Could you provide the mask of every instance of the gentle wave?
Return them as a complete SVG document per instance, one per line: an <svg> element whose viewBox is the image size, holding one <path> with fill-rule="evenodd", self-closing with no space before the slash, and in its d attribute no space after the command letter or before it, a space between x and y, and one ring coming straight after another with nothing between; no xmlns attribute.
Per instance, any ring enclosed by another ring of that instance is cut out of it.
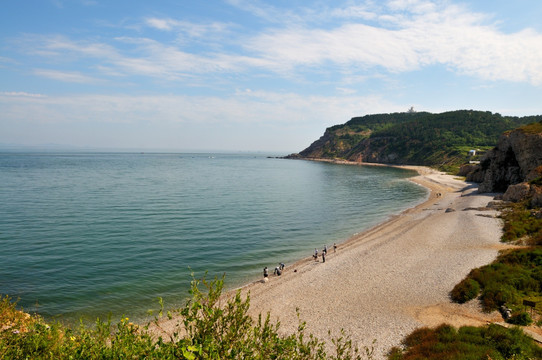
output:
<svg viewBox="0 0 542 360"><path fill-rule="evenodd" d="M45 154L33 153L2 153L0 157L0 244L0 293L22 298L20 302L27 310L64 319L105 317L109 311L115 316L128 313L133 317L143 317L148 308L156 308L159 295L172 307L181 304L188 292L192 271L198 278L208 271L210 277L226 275L227 286L233 288L258 277L263 267L283 262L288 263L311 254L314 248L342 241L421 201L427 195L426 190L406 180L413 172L383 167L362 167L312 162L270 159L258 154L169 154L81 153Z"/></svg>

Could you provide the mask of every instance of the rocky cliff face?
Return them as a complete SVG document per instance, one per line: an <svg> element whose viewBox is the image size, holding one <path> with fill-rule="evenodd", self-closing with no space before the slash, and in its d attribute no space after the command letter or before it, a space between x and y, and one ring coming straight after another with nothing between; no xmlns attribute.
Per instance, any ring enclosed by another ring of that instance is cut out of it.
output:
<svg viewBox="0 0 542 360"><path fill-rule="evenodd" d="M481 162L479 167L472 172L467 177L468 181L480 182L479 191L484 192L505 192L509 186L533 180L540 177L542 173L542 123L535 123L503 134L498 143L497 147L488 152Z"/></svg>
<svg viewBox="0 0 542 360"><path fill-rule="evenodd" d="M386 137L381 137L373 138L367 137L354 146L337 141L336 136L337 135L327 129L324 135L298 154L291 154L286 158L303 158L307 159L336 157L356 162L381 163L395 164L405 162L396 153L388 151L388 147L394 138Z"/></svg>

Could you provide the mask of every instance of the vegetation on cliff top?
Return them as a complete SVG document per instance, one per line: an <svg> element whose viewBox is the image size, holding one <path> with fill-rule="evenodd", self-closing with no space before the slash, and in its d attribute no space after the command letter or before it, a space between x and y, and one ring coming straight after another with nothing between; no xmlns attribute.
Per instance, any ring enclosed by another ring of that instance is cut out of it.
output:
<svg viewBox="0 0 542 360"><path fill-rule="evenodd" d="M370 115L353 118L345 124L332 126L326 130L325 135L299 154L303 157L337 158L370 162L379 162L435 166L445 170L449 168L456 168L467 160L468 151L472 149L486 150L495 146L503 132L531 123L542 121L542 116L514 117L488 112L468 110L460 110L435 114L424 112L414 112Z"/></svg>

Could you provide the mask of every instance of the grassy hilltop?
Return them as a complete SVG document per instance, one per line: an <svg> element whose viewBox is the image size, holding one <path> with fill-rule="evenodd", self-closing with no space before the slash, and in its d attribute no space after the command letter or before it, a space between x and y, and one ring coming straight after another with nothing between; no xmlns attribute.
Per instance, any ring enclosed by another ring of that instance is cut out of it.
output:
<svg viewBox="0 0 542 360"><path fill-rule="evenodd" d="M412 112L368 115L354 118L344 124L328 127L323 136L298 154L293 154L289 157L312 158L336 158L362 162L374 162L394 164L424 165L437 167L443 170L451 170L470 159L468 155L469 150L487 150L495 146L503 132L531 123L542 121L542 116L533 116L521 117L503 116L497 113L469 110L460 110L436 114L425 112Z"/></svg>

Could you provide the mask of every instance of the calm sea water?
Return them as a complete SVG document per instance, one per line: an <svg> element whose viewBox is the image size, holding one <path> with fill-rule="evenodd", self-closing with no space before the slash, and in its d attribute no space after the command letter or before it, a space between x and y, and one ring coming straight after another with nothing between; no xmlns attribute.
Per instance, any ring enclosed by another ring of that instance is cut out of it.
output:
<svg viewBox="0 0 542 360"><path fill-rule="evenodd" d="M226 275L226 287L233 288L258 278L264 265L272 269L280 262L288 263L311 255L314 249L340 242L421 201L427 195L426 190L405 180L414 172L382 167L363 167L293 160L271 159L259 154L140 154L118 153L0 153L0 293L17 298L25 310L67 321L100 317L126 315L140 320L149 309L158 309L157 297L162 297L167 307L180 306L187 296L192 272L199 278L208 270L208 277Z"/></svg>

